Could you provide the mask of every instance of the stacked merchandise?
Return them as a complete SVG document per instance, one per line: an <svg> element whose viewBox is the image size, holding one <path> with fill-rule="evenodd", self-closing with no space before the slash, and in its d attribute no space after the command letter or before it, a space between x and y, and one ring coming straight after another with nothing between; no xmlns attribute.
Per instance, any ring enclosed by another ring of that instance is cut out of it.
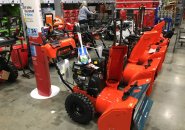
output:
<svg viewBox="0 0 185 130"><path fill-rule="evenodd" d="M183 2L185 3L183 0L178 0L176 6L176 11L175 24L175 25L179 26L177 25L181 25L181 22L183 17L183 13L184 9Z"/></svg>
<svg viewBox="0 0 185 130"><path fill-rule="evenodd" d="M137 0L116 0L116 7L117 9L126 10L135 10L133 11L134 15L138 16L139 14L139 13L138 9L143 6L143 8L144 6L146 10L145 11L144 19L143 23L145 27L153 27L155 24L155 10L158 6L159 5L159 1L155 1L151 0L151 1L146 0L148 1L144 0L141 1Z"/></svg>
<svg viewBox="0 0 185 130"><path fill-rule="evenodd" d="M78 17L79 11L78 9L73 9L75 10L64 10L64 18L65 22L73 23L78 21Z"/></svg>
<svg viewBox="0 0 185 130"><path fill-rule="evenodd" d="M14 35L15 32L19 30L20 30L20 25L21 27L20 22L21 24L20 17L0 17L0 36L5 36L5 37Z"/></svg>
<svg viewBox="0 0 185 130"><path fill-rule="evenodd" d="M147 8L154 8L158 6L159 5L159 1L153 0L147 1L149 0L141 0L143 1L139 0L116 0L116 8L139 8L141 6L145 6Z"/></svg>
<svg viewBox="0 0 185 130"><path fill-rule="evenodd" d="M166 31L170 31L172 29L173 25L173 11L169 10L165 10L162 9L158 10L158 13L156 19L156 23L158 23L164 20L166 23L163 30Z"/></svg>

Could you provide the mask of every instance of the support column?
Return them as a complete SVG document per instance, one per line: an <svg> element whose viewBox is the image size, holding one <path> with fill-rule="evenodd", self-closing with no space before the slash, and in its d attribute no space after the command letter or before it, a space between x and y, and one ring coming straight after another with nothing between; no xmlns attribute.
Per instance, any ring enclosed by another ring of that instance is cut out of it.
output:
<svg viewBox="0 0 185 130"><path fill-rule="evenodd" d="M61 4L62 0L54 0L55 14L55 16L63 17L63 14Z"/></svg>
<svg viewBox="0 0 185 130"><path fill-rule="evenodd" d="M49 69L49 66L48 59L44 53L41 49L42 43L43 45L42 36L43 21L41 9L40 0L23 0L23 12L25 21L27 28L27 33L29 38L30 46L35 73L35 77L37 86L37 88L32 91L31 94L32 97L38 99L44 99L49 98L56 95L59 91L60 90L58 87L51 85Z"/></svg>

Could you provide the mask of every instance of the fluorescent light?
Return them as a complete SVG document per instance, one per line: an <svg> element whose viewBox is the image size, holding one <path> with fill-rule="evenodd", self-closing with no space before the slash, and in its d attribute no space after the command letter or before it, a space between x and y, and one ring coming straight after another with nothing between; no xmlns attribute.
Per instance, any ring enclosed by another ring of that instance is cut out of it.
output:
<svg viewBox="0 0 185 130"><path fill-rule="evenodd" d="M14 0L12 0L11 6L14 6Z"/></svg>

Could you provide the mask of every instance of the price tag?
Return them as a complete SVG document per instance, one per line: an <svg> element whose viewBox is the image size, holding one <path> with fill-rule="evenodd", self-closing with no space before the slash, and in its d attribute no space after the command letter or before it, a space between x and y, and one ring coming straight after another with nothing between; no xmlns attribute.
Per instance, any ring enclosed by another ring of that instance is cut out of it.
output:
<svg viewBox="0 0 185 130"><path fill-rule="evenodd" d="M150 54L157 52L156 51L156 49L152 49L152 48L147 52Z"/></svg>
<svg viewBox="0 0 185 130"><path fill-rule="evenodd" d="M38 29L36 28L28 28L27 30L28 36L34 37L38 37Z"/></svg>

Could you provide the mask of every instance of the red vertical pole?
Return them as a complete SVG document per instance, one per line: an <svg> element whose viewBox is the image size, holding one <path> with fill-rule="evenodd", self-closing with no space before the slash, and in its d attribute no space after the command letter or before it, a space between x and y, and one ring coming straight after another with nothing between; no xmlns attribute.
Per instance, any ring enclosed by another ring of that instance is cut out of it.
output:
<svg viewBox="0 0 185 130"><path fill-rule="evenodd" d="M29 39L30 45L32 46L30 46L32 57L35 73L35 77L37 86L38 94L41 96L50 96L51 94L51 85L49 71L48 59L47 58L44 54L41 49L41 45L43 44L42 37L42 33L43 21L41 9L40 0L22 0L23 2L23 11L25 22L27 26L27 31Z"/></svg>
<svg viewBox="0 0 185 130"><path fill-rule="evenodd" d="M44 52L42 52L41 47L42 41L41 37L35 38L37 39L30 37L29 38L31 45L32 59L34 67L36 81L38 92L39 95L44 96L50 96L51 92L51 85L49 71L49 65L47 57L44 54ZM35 44L32 44L33 43Z"/></svg>

